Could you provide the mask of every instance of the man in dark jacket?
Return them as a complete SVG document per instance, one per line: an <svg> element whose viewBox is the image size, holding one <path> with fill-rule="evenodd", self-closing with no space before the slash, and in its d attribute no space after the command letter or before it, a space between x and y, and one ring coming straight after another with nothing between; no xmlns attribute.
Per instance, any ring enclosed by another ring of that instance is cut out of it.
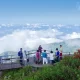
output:
<svg viewBox="0 0 80 80"><path fill-rule="evenodd" d="M18 55L20 59L20 64L23 65L23 55L22 48L20 48L20 52L19 50Z"/></svg>
<svg viewBox="0 0 80 80"><path fill-rule="evenodd" d="M61 60L58 58L60 58L59 54L60 56L60 51L59 53L58 48L56 48L56 51L57 61Z"/></svg>

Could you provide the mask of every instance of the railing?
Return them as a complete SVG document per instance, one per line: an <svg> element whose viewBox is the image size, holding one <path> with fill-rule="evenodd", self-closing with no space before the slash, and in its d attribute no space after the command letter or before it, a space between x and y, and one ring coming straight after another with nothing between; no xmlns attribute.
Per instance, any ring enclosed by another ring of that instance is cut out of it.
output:
<svg viewBox="0 0 80 80"><path fill-rule="evenodd" d="M13 62L18 63L19 63L19 60L21 60L18 56L16 57L13 55L8 55L7 57L5 56L0 56L0 63L2 63L2 64L6 62L7 64L7 62L11 63L15 63ZM29 59L30 55L33 55L31 54L35 55L36 54L36 50L32 50L33 51L27 51L27 53L25 53L26 61L28 56ZM67 54L68 55L70 55L70 52L63 52L63 55ZM51 51L47 50L47 54L51 53L49 52ZM34 53L32 52L34 51ZM54 52L53 54L55 54ZM65 53L66 54L64 54L64 53Z"/></svg>
<svg viewBox="0 0 80 80"><path fill-rule="evenodd" d="M27 55L36 54L36 52L37 50L30 50L32 51L27 51ZM68 52L63 52L63 55L72 55L72 53ZM46 50L47 54L51 53L50 52L50 50ZM54 55L56 52L53 52ZM32 52L34 51L34 53ZM43 51L43 50L42 49L42 51Z"/></svg>
<svg viewBox="0 0 80 80"><path fill-rule="evenodd" d="M15 64L20 64L19 61L24 59L20 59L17 55L17 57L13 55L8 55L7 57L5 56L0 56L0 65L7 64L9 63L11 67L12 70L13 66L12 65ZM25 53L26 61L27 64L27 58L30 58L30 55L35 55L36 51L37 50L31 50L33 51L27 51L29 52ZM70 52L62 52L68 54L70 55ZM51 51L47 50L47 54L51 53L49 52ZM33 56L32 56L33 58L35 57ZM34 51L34 53L32 52ZM14 66L15 67L17 65ZM54 52L54 54L55 54L55 53ZM63 55L64 57L64 54ZM29 62L28 61L28 63L29 63ZM25 65L26 65L26 64L25 63ZM0 68L1 68L1 67L0 66Z"/></svg>
<svg viewBox="0 0 80 80"><path fill-rule="evenodd" d="M7 64L7 62L12 63L13 61L14 59L14 61L19 59L17 58L19 57L14 57L14 55L9 55L7 56L0 56L1 60L0 58L2 64L6 62Z"/></svg>

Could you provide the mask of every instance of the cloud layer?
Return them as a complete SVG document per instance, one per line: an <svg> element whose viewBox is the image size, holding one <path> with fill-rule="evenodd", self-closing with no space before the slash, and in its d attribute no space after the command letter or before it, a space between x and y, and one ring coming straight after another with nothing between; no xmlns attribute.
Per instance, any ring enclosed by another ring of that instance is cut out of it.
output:
<svg viewBox="0 0 80 80"><path fill-rule="evenodd" d="M4 36L0 37L0 53L7 51L18 51L20 47L25 48L23 49L30 50L35 49L40 45L48 44L52 43L59 42L70 39L80 38L80 34L79 30L78 33L77 31L78 30L80 29L79 24L78 27L79 28L75 29L70 26L69 28L69 26L61 25L54 25L52 26L46 25L32 24L34 25L26 24L25 26L17 28L17 27L15 27L16 29L13 30L14 26L12 28L12 26L7 29L9 30L10 31L11 29L11 33ZM68 33L66 32L68 28L68 30L70 30L69 32L71 33ZM73 31L71 32L71 29L74 30L76 30L76 31ZM78 43L75 41L75 44L72 45L74 45ZM42 29L37 29L37 28L41 28ZM7 28L5 29L6 30ZM4 32L5 33L5 30Z"/></svg>
<svg viewBox="0 0 80 80"><path fill-rule="evenodd" d="M58 36L62 34L62 32L60 32L54 29L49 29L47 30L41 30L37 31L29 30L18 30L17 32L17 30L13 32L13 33L8 35L1 38L0 39L0 53L6 51L11 51L9 50L14 51L20 50L18 49L21 47L23 47L25 49L33 49L37 48L40 44L47 44L57 42L63 41L61 40L56 38L56 36Z"/></svg>

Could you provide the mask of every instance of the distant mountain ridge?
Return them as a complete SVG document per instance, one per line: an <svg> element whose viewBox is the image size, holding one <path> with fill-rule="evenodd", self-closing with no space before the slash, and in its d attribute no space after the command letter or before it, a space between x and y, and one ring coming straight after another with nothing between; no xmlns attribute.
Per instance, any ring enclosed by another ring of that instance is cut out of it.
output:
<svg viewBox="0 0 80 80"><path fill-rule="evenodd" d="M60 47L58 46L62 45L63 47L63 52L68 52L73 53L78 49L80 48L80 38L75 38L77 39L72 39L61 42L57 43L46 44L42 45L43 48L47 50L53 50L55 53L57 47L58 48L60 49ZM13 52L15 51L8 51L4 52L1 54L0 55L6 55L7 52L9 56L11 54L12 55L16 55L17 57L17 52L19 51ZM36 47L36 49L37 49L37 48Z"/></svg>
<svg viewBox="0 0 80 80"><path fill-rule="evenodd" d="M80 48L80 38L75 38L77 39L72 39L61 42L57 43L52 43L48 45L48 46L52 48L52 49L54 52L56 48L60 48L59 45L62 45L63 47L63 52L69 52L73 53L78 49Z"/></svg>

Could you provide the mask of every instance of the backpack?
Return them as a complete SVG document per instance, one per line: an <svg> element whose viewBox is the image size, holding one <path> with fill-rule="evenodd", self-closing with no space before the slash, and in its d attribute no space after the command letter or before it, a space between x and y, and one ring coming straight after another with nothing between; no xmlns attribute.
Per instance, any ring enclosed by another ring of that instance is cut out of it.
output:
<svg viewBox="0 0 80 80"><path fill-rule="evenodd" d="M18 56L20 56L20 50L18 53Z"/></svg>

